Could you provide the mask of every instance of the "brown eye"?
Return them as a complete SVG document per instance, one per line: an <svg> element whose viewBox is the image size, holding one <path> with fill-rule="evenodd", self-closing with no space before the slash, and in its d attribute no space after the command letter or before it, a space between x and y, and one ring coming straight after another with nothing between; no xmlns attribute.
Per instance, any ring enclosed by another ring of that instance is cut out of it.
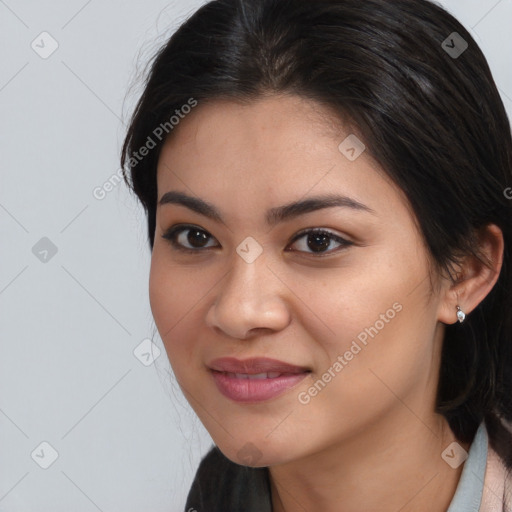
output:
<svg viewBox="0 0 512 512"><path fill-rule="evenodd" d="M209 236L203 231L195 229L190 229L192 230L187 230L183 233L186 233L186 241L193 247L203 247L207 244ZM182 234L180 234L177 239L179 243L179 240Z"/></svg>
<svg viewBox="0 0 512 512"><path fill-rule="evenodd" d="M337 235L328 231L317 229L300 232L294 239L292 243L299 247L295 250L312 254L326 254L334 252L338 250L354 244Z"/></svg>
<svg viewBox="0 0 512 512"><path fill-rule="evenodd" d="M216 244L208 245L209 241L214 239L209 233L202 229L195 226L182 225L180 226L174 226L163 235L162 238L169 240L175 249L196 252L201 249L214 247L218 246Z"/></svg>

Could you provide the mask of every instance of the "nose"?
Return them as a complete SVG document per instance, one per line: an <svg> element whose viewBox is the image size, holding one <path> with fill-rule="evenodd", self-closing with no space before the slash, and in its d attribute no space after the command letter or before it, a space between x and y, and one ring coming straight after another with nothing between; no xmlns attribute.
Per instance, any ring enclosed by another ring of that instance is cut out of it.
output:
<svg viewBox="0 0 512 512"><path fill-rule="evenodd" d="M267 266L263 254L255 261L249 264L235 253L232 267L226 278L221 281L215 299L207 313L206 322L209 327L229 337L240 339L247 339L263 332L275 332L284 329L291 322L291 315L285 299L287 288Z"/></svg>

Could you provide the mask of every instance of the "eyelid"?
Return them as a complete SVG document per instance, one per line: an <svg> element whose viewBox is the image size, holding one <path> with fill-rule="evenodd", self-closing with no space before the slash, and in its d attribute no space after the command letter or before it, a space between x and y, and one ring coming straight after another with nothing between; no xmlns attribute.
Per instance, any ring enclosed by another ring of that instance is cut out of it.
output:
<svg viewBox="0 0 512 512"><path fill-rule="evenodd" d="M321 234L324 233L329 235L333 237L348 243L351 241L347 239L328 228L315 227L313 228L306 228L300 231L292 238L291 243L295 242L298 239L305 235L313 233L317 233Z"/></svg>

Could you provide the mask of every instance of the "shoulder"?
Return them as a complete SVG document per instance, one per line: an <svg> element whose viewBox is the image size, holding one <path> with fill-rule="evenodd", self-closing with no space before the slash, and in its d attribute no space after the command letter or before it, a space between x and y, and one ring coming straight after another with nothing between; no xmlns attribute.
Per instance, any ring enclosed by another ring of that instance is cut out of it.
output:
<svg viewBox="0 0 512 512"><path fill-rule="evenodd" d="M217 446L213 446L203 458L200 463L187 498L185 512L238 512L242 509L246 512L271 512L270 488L267 468L255 468L238 465L225 457Z"/></svg>

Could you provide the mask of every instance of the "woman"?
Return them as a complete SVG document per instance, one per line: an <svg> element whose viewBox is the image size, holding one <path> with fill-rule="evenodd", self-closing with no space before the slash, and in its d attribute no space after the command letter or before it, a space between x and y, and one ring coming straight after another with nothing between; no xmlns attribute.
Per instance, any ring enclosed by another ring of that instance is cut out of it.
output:
<svg viewBox="0 0 512 512"><path fill-rule="evenodd" d="M181 389L216 444L200 463L185 509L201 512L390 511L512 511L512 417L512 215L512 142L509 122L485 58L470 34L442 8L426 0L218 0L206 4L184 23L157 55L127 133L121 157L127 180L147 212L151 251L150 300L154 319Z"/></svg>

